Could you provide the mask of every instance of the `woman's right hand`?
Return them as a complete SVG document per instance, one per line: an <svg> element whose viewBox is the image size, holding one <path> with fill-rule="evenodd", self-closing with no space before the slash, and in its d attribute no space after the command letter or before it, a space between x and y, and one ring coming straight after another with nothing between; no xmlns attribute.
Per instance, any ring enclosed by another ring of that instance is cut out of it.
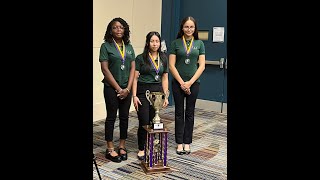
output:
<svg viewBox="0 0 320 180"><path fill-rule="evenodd" d="M130 92L125 89L121 89L121 90L116 93L118 93L117 96L118 97L122 100L123 99L125 99L128 95L129 93Z"/></svg>
<svg viewBox="0 0 320 180"><path fill-rule="evenodd" d="M137 96L133 96L133 100L134 106L136 110L137 112L138 110L139 104L142 105L142 104Z"/></svg>
<svg viewBox="0 0 320 180"><path fill-rule="evenodd" d="M184 83L180 85L180 87L184 92L185 94L190 95L191 93L190 86L191 86L189 82L189 81L185 82Z"/></svg>
<svg viewBox="0 0 320 180"><path fill-rule="evenodd" d="M164 102L162 107L165 108L169 105L169 102L167 98L165 98Z"/></svg>
<svg viewBox="0 0 320 180"><path fill-rule="evenodd" d="M123 89L121 93L120 91L121 96L124 98L126 98L130 92L126 89Z"/></svg>

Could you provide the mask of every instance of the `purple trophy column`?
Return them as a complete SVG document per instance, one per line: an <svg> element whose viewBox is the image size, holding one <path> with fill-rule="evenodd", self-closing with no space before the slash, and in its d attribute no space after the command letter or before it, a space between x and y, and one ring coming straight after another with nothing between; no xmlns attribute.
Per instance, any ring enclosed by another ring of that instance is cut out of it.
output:
<svg viewBox="0 0 320 180"><path fill-rule="evenodd" d="M164 161L163 165L166 166L167 166L167 132L165 132L164 135L164 142L165 140L164 145Z"/></svg>
<svg viewBox="0 0 320 180"><path fill-rule="evenodd" d="M152 168L153 166L153 135L155 134L150 134L149 139L149 153L150 151L149 156L149 167Z"/></svg>
<svg viewBox="0 0 320 180"><path fill-rule="evenodd" d="M144 146L144 160L146 163L146 155L147 157L146 153L147 155L146 143ZM147 138L148 140L148 136L147 134Z"/></svg>
<svg viewBox="0 0 320 180"><path fill-rule="evenodd" d="M159 159L162 160L162 159L163 151L162 153L163 147L163 139L162 132L159 137L160 141L160 152Z"/></svg>

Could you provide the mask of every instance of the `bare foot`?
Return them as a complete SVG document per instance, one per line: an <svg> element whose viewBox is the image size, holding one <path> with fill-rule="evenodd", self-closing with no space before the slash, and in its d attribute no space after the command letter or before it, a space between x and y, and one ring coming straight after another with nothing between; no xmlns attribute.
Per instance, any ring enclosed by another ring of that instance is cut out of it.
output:
<svg viewBox="0 0 320 180"><path fill-rule="evenodd" d="M184 150L186 151L190 151L190 144L185 144Z"/></svg>
<svg viewBox="0 0 320 180"><path fill-rule="evenodd" d="M118 154L116 151L115 152L113 148L108 148L109 154L114 157L119 155Z"/></svg>
<svg viewBox="0 0 320 180"><path fill-rule="evenodd" d="M182 151L183 149L183 145L182 144L178 144L177 147L177 151Z"/></svg>
<svg viewBox="0 0 320 180"><path fill-rule="evenodd" d="M138 156L144 156L144 150L140 151L139 149Z"/></svg>

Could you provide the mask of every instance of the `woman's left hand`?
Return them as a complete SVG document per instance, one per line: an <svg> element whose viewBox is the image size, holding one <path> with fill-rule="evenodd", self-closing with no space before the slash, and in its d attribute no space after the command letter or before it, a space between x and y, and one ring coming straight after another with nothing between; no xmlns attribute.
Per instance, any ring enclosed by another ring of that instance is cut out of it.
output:
<svg viewBox="0 0 320 180"><path fill-rule="evenodd" d="M185 83L181 85L181 88L185 93L186 94L190 95L191 93L190 86L191 88L191 84L188 80L187 82L183 82Z"/></svg>
<svg viewBox="0 0 320 180"><path fill-rule="evenodd" d="M163 104L163 108L166 108L169 104L169 103L168 99L165 99Z"/></svg>
<svg viewBox="0 0 320 180"><path fill-rule="evenodd" d="M117 96L121 99L121 100L126 98L127 97L129 93L126 89L122 89L118 94Z"/></svg>

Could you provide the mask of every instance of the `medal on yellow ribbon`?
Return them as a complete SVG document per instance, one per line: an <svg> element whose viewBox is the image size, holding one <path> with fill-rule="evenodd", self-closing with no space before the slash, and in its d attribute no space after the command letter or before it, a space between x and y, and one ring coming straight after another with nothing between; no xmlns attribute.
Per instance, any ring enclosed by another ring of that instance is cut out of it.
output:
<svg viewBox="0 0 320 180"><path fill-rule="evenodd" d="M158 59L158 63L156 63L154 58L152 56L150 52L149 54L149 58L148 58L156 72L155 79L157 81L161 80L160 79L160 76L158 74L160 70L160 61L159 52L157 58Z"/></svg>
<svg viewBox="0 0 320 180"><path fill-rule="evenodd" d="M186 54L185 64L190 64L190 62L191 62L189 58L188 58L191 52L193 45L193 43L194 37L192 37L189 47L187 44L184 36L182 36L183 46L185 50Z"/></svg>
<svg viewBox="0 0 320 180"><path fill-rule="evenodd" d="M114 39L113 40L114 44L120 56L122 63L120 67L121 70L124 70L125 68L125 63L124 65L126 56L125 49L125 45L123 41L122 42L122 47L123 47L121 51L121 49Z"/></svg>

